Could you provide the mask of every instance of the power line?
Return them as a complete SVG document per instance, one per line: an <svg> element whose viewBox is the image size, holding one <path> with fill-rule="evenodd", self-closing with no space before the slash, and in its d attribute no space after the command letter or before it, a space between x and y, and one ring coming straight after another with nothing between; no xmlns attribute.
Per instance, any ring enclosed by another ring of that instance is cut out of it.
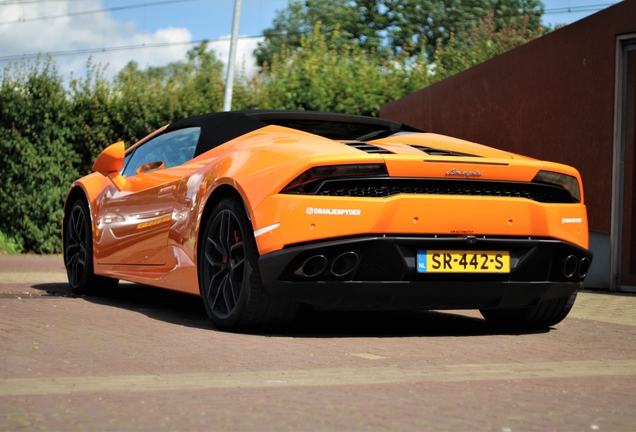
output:
<svg viewBox="0 0 636 432"><path fill-rule="evenodd" d="M129 50L184 45L194 45L199 43L208 42L229 41L229 38L219 38L215 39L205 39L190 41L166 42L160 43L133 45L98 48L92 48L73 50L60 51L44 53L1 56L0 61L11 61L23 59L36 58L44 54L53 57L105 52ZM247 36L239 37L239 39L251 39L263 37L262 35L258 36Z"/></svg>
<svg viewBox="0 0 636 432"><path fill-rule="evenodd" d="M84 1L90 1L88 0L6 0L4 1L0 1L0 6L7 5L33 4L41 3L54 2L61 2Z"/></svg>
<svg viewBox="0 0 636 432"><path fill-rule="evenodd" d="M170 4L197 1L201 0L165 0L149 3L131 5L85 11L72 12L64 14L20 19L15 21L6 21L0 22L0 25L17 24L26 22L41 21L66 17L78 16L98 13L118 11L132 9L158 6ZM543 10L543 15L571 13L594 12L616 4L617 3L605 3L603 4L598 4L556 8ZM50 2L56 0L28 0L24 1L0 2L0 6L9 5L18 5L22 4ZM496 17L499 18L515 18L519 16ZM481 17L475 17L474 20L477 20ZM62 1L70 1L68 0L59 0Z"/></svg>
<svg viewBox="0 0 636 432"><path fill-rule="evenodd" d="M46 16L29 18L25 18L13 21L4 21L0 22L0 25L15 24L27 22L38 21L68 17L116 11L157 6L168 4L196 1L200 0L165 0L156 2L123 6L85 11L72 12L64 14ZM18 5L21 3L12 3ZM1 6L6 4L0 4Z"/></svg>
<svg viewBox="0 0 636 432"><path fill-rule="evenodd" d="M142 49L184 45L192 45L204 42L216 42L230 39L224 38L218 38L214 39L203 39L192 41L185 41L119 46L112 47L94 48L49 52L44 54L54 57L105 52ZM602 4L557 8L545 10L543 14L556 14L582 12L597 11L617 3L607 3ZM185 2L197 0L168 0L141 5L134 5L104 9L100 11L109 11L142 7L147 6L155 6L164 4ZM284 33L262 35L243 36L238 39L254 39L264 37L270 38L278 36L283 37L304 34L308 32L288 32ZM0 61L11 61L23 59L36 58L43 53L37 53L16 55L0 56ZM70 16L70 14L53 17L42 17L39 19L50 19L65 16ZM498 17L496 18L514 18L521 17L521 15L516 16ZM56 0L32 0L32 2L54 1ZM83 12L77 13L77 15L97 12L96 10L91 12ZM476 20L485 17L475 17ZM0 22L0 24L6 24L7 22ZM5 4L0 1L0 5Z"/></svg>
<svg viewBox="0 0 636 432"><path fill-rule="evenodd" d="M568 7L564 7L548 9L544 10L544 14L559 14L568 13L585 12L601 10L607 7L612 6L619 2L614 3L607 3L603 4L587 5Z"/></svg>

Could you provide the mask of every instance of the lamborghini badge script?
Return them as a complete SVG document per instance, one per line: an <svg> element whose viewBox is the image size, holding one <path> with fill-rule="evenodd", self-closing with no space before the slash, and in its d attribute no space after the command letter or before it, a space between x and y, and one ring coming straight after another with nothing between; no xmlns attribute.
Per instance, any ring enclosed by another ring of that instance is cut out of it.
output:
<svg viewBox="0 0 636 432"><path fill-rule="evenodd" d="M357 216L361 216L361 210L357 209L339 209L321 208L317 208L307 207L305 212L309 215L315 214L332 215L340 215Z"/></svg>
<svg viewBox="0 0 636 432"><path fill-rule="evenodd" d="M450 176L467 177L465 178L472 177L480 177L483 173L483 171L458 171L454 168L447 172L446 171L446 176Z"/></svg>

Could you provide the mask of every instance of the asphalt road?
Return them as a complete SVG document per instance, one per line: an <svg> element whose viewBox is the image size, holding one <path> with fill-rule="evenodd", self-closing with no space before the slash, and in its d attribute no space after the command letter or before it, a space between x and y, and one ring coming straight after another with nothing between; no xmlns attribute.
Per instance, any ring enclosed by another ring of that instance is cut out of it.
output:
<svg viewBox="0 0 636 432"><path fill-rule="evenodd" d="M547 332L501 333L487 324L476 311L393 313L310 313L288 328L262 333L225 333L212 327L199 298L133 284L120 284L118 291L95 297L76 297L69 293L61 257L0 256L0 430L463 430L523 431L528 430L632 430L636 428L636 297L582 292L569 318Z"/></svg>

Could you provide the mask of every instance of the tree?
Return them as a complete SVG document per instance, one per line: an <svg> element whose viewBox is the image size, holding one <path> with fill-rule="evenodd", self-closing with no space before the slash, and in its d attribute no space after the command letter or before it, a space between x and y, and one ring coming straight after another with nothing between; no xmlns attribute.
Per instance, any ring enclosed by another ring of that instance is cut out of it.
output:
<svg viewBox="0 0 636 432"><path fill-rule="evenodd" d="M533 28L529 26L529 20L527 16L522 25L518 26L514 23L505 28L501 28L495 31L495 22L494 13L490 12L487 16L472 26L472 30L464 29L456 36L453 32L447 43L443 44L439 41L433 57L433 68L428 70L428 77L431 84L453 75L542 36L543 30L541 26Z"/></svg>
<svg viewBox="0 0 636 432"><path fill-rule="evenodd" d="M114 102L113 128L117 133L117 139L123 140L128 144L133 144L158 127L183 118L220 110L222 105L224 84L223 64L208 48L208 44L205 40L188 51L185 61L174 62L162 67L149 67L143 70L133 60L121 70L115 79L114 86L117 97Z"/></svg>
<svg viewBox="0 0 636 432"><path fill-rule="evenodd" d="M387 21L387 15L381 12L383 0L361 0L354 2L347 0L290 0L287 8L278 12L273 21L272 27L264 30L265 41L261 43L255 51L258 63L261 67L265 62L271 63L274 54L281 52L282 47L296 48L300 46L301 36L310 34L319 22L324 33L330 33L338 29L339 33L338 42L343 43L354 41L369 51L381 47L380 33L386 29Z"/></svg>
<svg viewBox="0 0 636 432"><path fill-rule="evenodd" d="M9 65L4 71L0 88L0 181L3 186L0 190L0 231L13 238L26 250L41 253L60 252L63 204L68 187L78 176L76 169L77 156L67 144L72 132L69 124L71 103L67 98L61 77L50 58L44 60L39 59L34 63L21 63Z"/></svg>
<svg viewBox="0 0 636 432"><path fill-rule="evenodd" d="M527 24L530 28L538 28L543 11L543 5L540 0L441 0L436 2L431 0L291 0L287 8L278 12L272 26L264 31L265 39L255 51L259 65L272 61L274 53L280 53L283 46L294 49L300 46L300 35L310 33L317 23L321 23L323 32L328 33L339 27L342 41L355 42L368 52L385 58L387 53L397 54L406 46L412 54L418 54L421 48L425 46L427 56L433 55L439 39L444 46L449 42L451 33L457 39L464 28L470 28L493 11L494 31L512 26L521 27L526 15L529 20Z"/></svg>
<svg viewBox="0 0 636 432"><path fill-rule="evenodd" d="M102 150L110 144L118 140L113 120L114 116L113 103L116 98L113 91L112 83L104 76L105 66L95 65L89 58L85 78L72 78L69 83L69 90L66 97L71 101L70 114L68 118L68 124L71 129L71 133L67 141L70 146L80 158L76 167L81 176L90 173L93 162Z"/></svg>
<svg viewBox="0 0 636 432"><path fill-rule="evenodd" d="M433 53L439 40L445 46L449 41L452 33L457 40L464 33L463 29L469 29L492 12L494 31L511 27L522 27L527 16L527 25L530 29L539 27L543 9L543 5L540 0L443 0L439 2L434 2L418 0L392 0L387 2L388 13L392 24L388 36L390 45L395 49L411 43L418 47L428 41L428 55Z"/></svg>
<svg viewBox="0 0 636 432"><path fill-rule="evenodd" d="M372 57L359 45L340 33L337 29L326 35L318 24L308 36L300 35L300 48L292 50L285 47L273 56L271 63L265 64L261 72L251 80L248 88L255 106L262 109L287 109L308 110L377 116L382 105L455 74L541 36L541 28L529 28L527 17L521 27L511 26L494 31L495 19L492 12L468 29L464 29L456 38L453 33L445 45L439 40L433 56L426 56L423 52L412 56L409 52L389 53L383 58Z"/></svg>

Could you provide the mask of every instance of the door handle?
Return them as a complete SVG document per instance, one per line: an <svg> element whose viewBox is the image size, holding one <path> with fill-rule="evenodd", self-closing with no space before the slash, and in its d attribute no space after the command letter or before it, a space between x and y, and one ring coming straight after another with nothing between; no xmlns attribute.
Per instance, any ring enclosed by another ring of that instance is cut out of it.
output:
<svg viewBox="0 0 636 432"><path fill-rule="evenodd" d="M175 188L175 185L171 185L160 189L158 193L158 196L161 197L165 196L170 195L174 192Z"/></svg>

